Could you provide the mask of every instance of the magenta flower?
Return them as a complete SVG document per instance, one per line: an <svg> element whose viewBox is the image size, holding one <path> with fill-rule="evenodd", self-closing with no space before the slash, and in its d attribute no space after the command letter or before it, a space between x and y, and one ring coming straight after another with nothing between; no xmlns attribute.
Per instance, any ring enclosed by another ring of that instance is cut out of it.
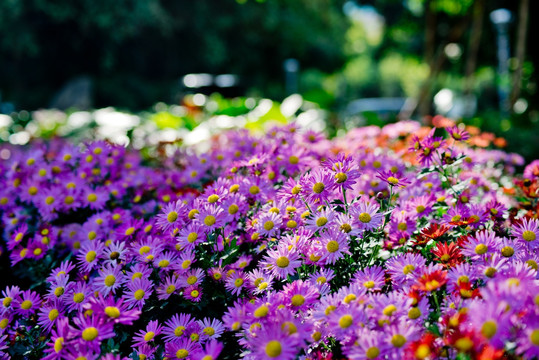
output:
<svg viewBox="0 0 539 360"><path fill-rule="evenodd" d="M156 319L155 321L150 321L146 326L145 330L141 330L134 335L133 339L133 343L132 341L134 347L141 346L150 342L156 341L156 337L160 335L162 331L162 327Z"/></svg>
<svg viewBox="0 0 539 360"><path fill-rule="evenodd" d="M179 314L175 314L171 319L166 321L165 325L162 332L164 336L164 340L168 343L169 342L177 342L184 337L186 337L186 333L190 331L192 326L195 322L190 314L185 314L181 313Z"/></svg>
<svg viewBox="0 0 539 360"><path fill-rule="evenodd" d="M94 351L99 352L101 342L107 339L115 336L112 324L110 323L99 323L96 316L89 316L79 315L78 317L74 318L75 328L72 328L75 342L79 344L84 348L92 349Z"/></svg>
<svg viewBox="0 0 539 360"><path fill-rule="evenodd" d="M14 299L13 304L13 308L16 314L27 317L35 313L35 312L40 306L42 301L38 293L30 290L22 291L19 298Z"/></svg>
<svg viewBox="0 0 539 360"><path fill-rule="evenodd" d="M523 218L520 223L514 226L513 231L513 235L516 239L518 241L524 244L531 250L537 250L539 247L539 222L537 219L533 219Z"/></svg>
<svg viewBox="0 0 539 360"><path fill-rule="evenodd" d="M297 253L291 249L283 246L279 246L275 249L268 250L267 256L264 258L263 265L271 272L273 276L282 279L286 278L288 275L292 275L296 273L296 268L300 266L301 262Z"/></svg>
<svg viewBox="0 0 539 360"><path fill-rule="evenodd" d="M323 204L327 201L332 200L334 194L333 190L335 186L336 182L330 171L324 168L317 168L303 178L300 182L302 189L302 191L307 201L314 203Z"/></svg>
<svg viewBox="0 0 539 360"><path fill-rule="evenodd" d="M126 284L127 289L124 293L123 298L125 299L125 303L129 306L130 309L135 308L141 310L147 300L153 292L153 287L154 285L152 281L145 277L143 278L136 278Z"/></svg>

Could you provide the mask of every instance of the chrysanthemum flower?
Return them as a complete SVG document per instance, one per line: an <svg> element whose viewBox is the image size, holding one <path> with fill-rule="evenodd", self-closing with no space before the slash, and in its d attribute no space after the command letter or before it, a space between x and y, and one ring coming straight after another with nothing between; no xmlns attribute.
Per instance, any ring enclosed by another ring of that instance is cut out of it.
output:
<svg viewBox="0 0 539 360"><path fill-rule="evenodd" d="M395 173L391 171L385 171L383 172L378 172L377 177L378 178L383 181L387 183L390 187L404 187L411 184L411 182L405 177L401 174L399 173Z"/></svg>
<svg viewBox="0 0 539 360"><path fill-rule="evenodd" d="M101 342L107 339L115 336L112 324L110 323L100 323L95 316L88 316L80 315L74 318L74 322L76 327L72 329L74 336L74 340L84 348L91 349L95 351L99 351Z"/></svg>
<svg viewBox="0 0 539 360"><path fill-rule="evenodd" d="M188 314L181 313L179 314L175 314L170 320L166 321L164 328L163 327L164 340L168 342L178 342L182 337L186 337L186 334L190 329L195 322L195 320Z"/></svg>
<svg viewBox="0 0 539 360"><path fill-rule="evenodd" d="M318 289L314 286L301 280L297 280L292 283L285 286L282 293L285 298L285 304L295 311L305 311L318 299L319 295Z"/></svg>
<svg viewBox="0 0 539 360"><path fill-rule="evenodd" d="M270 324L269 324L258 331L257 332L255 337L248 338L248 346L252 352L251 358L255 359L274 360L272 359L287 360L295 359L298 350L296 349L297 343L293 337L289 336L282 331L280 324Z"/></svg>
<svg viewBox="0 0 539 360"><path fill-rule="evenodd" d="M257 222L255 226L257 233L261 236L270 238L276 236L280 233L280 229L282 222L282 216L278 214L273 212L268 212L270 213L265 213L261 215Z"/></svg>
<svg viewBox="0 0 539 360"><path fill-rule="evenodd" d="M149 322L144 330L140 330L140 331L136 333L132 340L133 345L134 347L141 346L150 342L156 341L156 337L160 335L162 331L162 327L157 320Z"/></svg>
<svg viewBox="0 0 539 360"><path fill-rule="evenodd" d="M353 283L358 285L368 290L373 291L381 290L385 283L384 269L378 266L370 266L372 267L365 268L355 273Z"/></svg>
<svg viewBox="0 0 539 360"><path fill-rule="evenodd" d="M288 247L279 246L275 249L268 250L268 255L264 258L263 265L276 277L282 279L286 278L288 275L292 275L296 273L296 268L300 266L301 262L298 255L295 251L288 249Z"/></svg>
<svg viewBox="0 0 539 360"><path fill-rule="evenodd" d="M333 196L333 192L336 182L330 171L324 168L319 168L314 170L303 178L300 182L304 194L307 201L314 203L323 204L327 201L331 200Z"/></svg>
<svg viewBox="0 0 539 360"><path fill-rule="evenodd" d="M82 245L80 250L77 255L78 264L80 269L85 272L89 272L97 266L99 260L103 253L104 246L102 242L96 240L86 242Z"/></svg>
<svg viewBox="0 0 539 360"><path fill-rule="evenodd" d="M153 292L153 282L147 278L135 278L134 280L128 281L126 285L127 289L122 297L125 299L125 303L131 308L136 308L141 310L147 300Z"/></svg>
<svg viewBox="0 0 539 360"><path fill-rule="evenodd" d="M25 291L21 292L20 297L15 299L13 302L13 308L16 314L27 317L34 313L40 306L42 301L38 293L30 290Z"/></svg>
<svg viewBox="0 0 539 360"><path fill-rule="evenodd" d="M163 209L161 213L157 215L157 220L156 225L160 227L164 232L169 232L176 228L180 228L184 222L187 215L187 207L182 201L178 200L179 201L168 203Z"/></svg>
<svg viewBox="0 0 539 360"><path fill-rule="evenodd" d="M219 338L225 329L222 322L216 319L205 318L197 321L199 325L202 330L203 335L209 339L215 339Z"/></svg>
<svg viewBox="0 0 539 360"><path fill-rule="evenodd" d="M321 244L322 252L322 257L320 260L327 264L333 264L339 259L343 257L347 254L350 254L348 242L349 240L348 236L344 233L333 230L328 232L323 233L319 240Z"/></svg>
<svg viewBox="0 0 539 360"><path fill-rule="evenodd" d="M526 245L529 249L535 250L539 248L539 222L537 219L533 219L523 218L518 224L514 226L513 231L513 235L517 241L521 242Z"/></svg>
<svg viewBox="0 0 539 360"><path fill-rule="evenodd" d="M384 216L380 213L378 213L379 205L374 203L360 200L360 201L355 202L351 205L349 210L351 215L354 217L354 222L360 229L369 231L378 228L382 224Z"/></svg>
<svg viewBox="0 0 539 360"><path fill-rule="evenodd" d="M110 264L99 270L99 276L95 280L94 284L95 290L105 296L112 292L114 294L116 290L120 288L125 281L125 275L121 271L121 266L112 266Z"/></svg>
<svg viewBox="0 0 539 360"><path fill-rule="evenodd" d="M187 338L181 340L177 342L167 343L165 345L165 355L170 359L188 359L193 358L193 355L197 353L201 350L201 345L197 342L193 342Z"/></svg>

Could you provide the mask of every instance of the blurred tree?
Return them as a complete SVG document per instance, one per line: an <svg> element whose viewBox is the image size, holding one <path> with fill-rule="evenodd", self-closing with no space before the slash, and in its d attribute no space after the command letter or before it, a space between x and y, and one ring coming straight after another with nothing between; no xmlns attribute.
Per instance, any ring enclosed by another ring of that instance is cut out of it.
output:
<svg viewBox="0 0 539 360"><path fill-rule="evenodd" d="M171 101L170 92L182 75L193 72L228 73L240 74L243 87L257 89L266 96L280 98L283 94L282 61L293 56L300 61L302 69L316 68L326 72L334 71L343 65L345 60L342 49L348 22L342 11L343 0L274 0L270 1L224 0L219 1L205 0L190 1L184 0L81 0L2 0L0 4L0 86L4 99L14 101L18 108L32 108L48 106L54 91L71 78L81 75L88 75L94 80L95 106L115 105L136 109L144 108L158 101Z"/></svg>

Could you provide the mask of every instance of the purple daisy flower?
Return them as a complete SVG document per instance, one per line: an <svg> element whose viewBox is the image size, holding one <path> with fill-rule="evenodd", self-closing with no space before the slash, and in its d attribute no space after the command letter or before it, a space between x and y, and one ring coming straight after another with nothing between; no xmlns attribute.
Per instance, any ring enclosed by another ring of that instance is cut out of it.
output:
<svg viewBox="0 0 539 360"><path fill-rule="evenodd" d="M52 334L50 338L51 341L47 343L47 347L44 351L46 355L42 360L57 360L64 359L66 355L67 349L64 345L69 341L72 336L71 330L69 326L69 322L68 318L60 318L56 324L56 328L52 330Z"/></svg>
<svg viewBox="0 0 539 360"><path fill-rule="evenodd" d="M110 322L117 324L132 325L132 323L138 319L141 313L139 310L129 310L126 303L124 301L123 296L115 300L112 296L105 297L100 296L100 297L90 299L90 307L93 311L94 316L102 318L106 322Z"/></svg>
<svg viewBox="0 0 539 360"><path fill-rule="evenodd" d="M456 126L448 127L447 126L446 130L452 138L456 140L457 141L465 141L469 139L470 137L469 133L462 127L462 128L459 127L455 125Z"/></svg>
<svg viewBox="0 0 539 360"><path fill-rule="evenodd" d="M146 327L145 330L141 330L134 335L132 343L134 347L141 346L151 341L155 341L156 337L160 335L162 331L162 327L157 320L149 322Z"/></svg>
<svg viewBox="0 0 539 360"><path fill-rule="evenodd" d="M513 227L513 235L516 239L518 241L526 245L529 249L536 250L539 248L539 222L537 219L523 218L520 223Z"/></svg>
<svg viewBox="0 0 539 360"><path fill-rule="evenodd" d="M198 353L201 349L201 345L197 342L192 342L190 339L186 338L180 340L176 342L166 343L165 346L165 355L170 359L189 359L193 358L194 354Z"/></svg>
<svg viewBox="0 0 539 360"><path fill-rule="evenodd" d="M22 291L19 298L14 299L13 304L13 308L16 314L27 317L35 313L35 312L40 306L42 301L38 293L30 290Z"/></svg>
<svg viewBox="0 0 539 360"><path fill-rule="evenodd" d="M394 173L391 171L385 171L381 172L378 172L376 177L385 182L391 187L404 187L411 184L411 182L405 177L401 174L397 172L398 173Z"/></svg>
<svg viewBox="0 0 539 360"><path fill-rule="evenodd" d="M496 251L498 242L502 240L496 236L496 235L493 231L487 230L483 230L477 232L474 237L469 237L467 243L463 246L462 253L463 255L468 256L473 260L479 260L487 257L488 254L492 254Z"/></svg>
<svg viewBox="0 0 539 360"><path fill-rule="evenodd" d="M197 222L191 222L186 226L181 228L178 235L178 243L182 249L193 250L199 244L206 241L207 231L204 225Z"/></svg>
<svg viewBox="0 0 539 360"><path fill-rule="evenodd" d="M97 240L89 241L83 244L77 255L78 264L80 269L84 272L89 272L95 267L96 267L99 260L103 253L104 246L103 243Z"/></svg>
<svg viewBox="0 0 539 360"><path fill-rule="evenodd" d="M49 333L54 326L63 318L65 317L65 306L60 300L49 301L44 307L43 305L39 310L38 319L38 323L46 333Z"/></svg>
<svg viewBox="0 0 539 360"><path fill-rule="evenodd" d="M314 212L311 217L309 217L305 223L305 228L314 231L318 231L322 232L324 230L331 228L335 223L335 212L329 208L322 209L324 210Z"/></svg>
<svg viewBox="0 0 539 360"><path fill-rule="evenodd" d="M163 209L161 213L157 216L157 220L156 224L165 232L170 232L176 228L180 228L184 222L187 215L187 207L182 201L178 200L179 201L168 203Z"/></svg>
<svg viewBox="0 0 539 360"><path fill-rule="evenodd" d="M285 279L288 275L292 275L296 273L296 268L301 266L301 262L297 253L294 249L290 249L286 246L279 246L275 249L270 249L262 264L266 267L266 269L272 273L272 275L280 279Z"/></svg>
<svg viewBox="0 0 539 360"><path fill-rule="evenodd" d="M119 289L125 281L125 276L122 272L120 266L113 266L109 264L99 270L99 276L95 280L93 284L96 291L97 291L106 297L110 293L115 293L117 289Z"/></svg>
<svg viewBox="0 0 539 360"><path fill-rule="evenodd" d="M224 217L226 216L222 208L214 204L209 204L211 205L206 205L202 207L197 215L196 219L204 226L206 231L211 231L216 229L224 225Z"/></svg>
<svg viewBox="0 0 539 360"><path fill-rule="evenodd" d="M186 314L180 313L181 314L176 314L169 320L165 324L163 330L164 340L167 342L176 342L185 337L190 328L195 322L190 314Z"/></svg>
<svg viewBox="0 0 539 360"><path fill-rule="evenodd" d="M247 345L251 350L250 359L259 359L270 360L274 359L287 360L295 359L298 352L297 346L299 345L295 339L282 331L281 324L270 323L258 331L257 332L255 337L251 337L247 339Z"/></svg>
<svg viewBox="0 0 539 360"><path fill-rule="evenodd" d="M336 261L343 257L347 254L350 254L348 242L349 239L347 235L339 231L334 230L323 233L319 239L322 249L322 258L319 260L326 264L335 264Z"/></svg>
<svg viewBox="0 0 539 360"><path fill-rule="evenodd" d="M130 309L135 308L141 310L144 305L146 300L150 297L153 292L153 282L146 277L142 278L136 278L133 280L126 283L127 291L124 292L123 298L125 299L125 303L129 306Z"/></svg>
<svg viewBox="0 0 539 360"><path fill-rule="evenodd" d="M392 282L394 287L404 289L408 289L419 277L421 273L421 268L425 266L427 260L418 254L405 253L407 254L402 254L389 258L385 264L387 270L393 281Z"/></svg>
<svg viewBox="0 0 539 360"><path fill-rule="evenodd" d="M72 311L74 310L78 311L82 311L84 305L89 301L91 296L92 296L92 292L88 285L84 282L80 281L75 283L75 285L70 288L68 292L68 296L64 299L68 311Z"/></svg>
<svg viewBox="0 0 539 360"><path fill-rule="evenodd" d="M72 329L75 341L84 348L91 349L94 351L99 352L101 341L114 337L115 335L112 324L110 323L99 323L96 316L88 316L80 315L74 318L74 322L76 327Z"/></svg>
<svg viewBox="0 0 539 360"><path fill-rule="evenodd" d="M379 266L373 266L360 270L355 273L353 283L361 286L368 290L374 291L381 290L385 283L384 269Z"/></svg>
<svg viewBox="0 0 539 360"><path fill-rule="evenodd" d="M225 284L225 288L233 294L235 295L239 295L244 288L246 284L246 278L245 274L241 271L236 271L230 276L226 279Z"/></svg>
<svg viewBox="0 0 539 360"><path fill-rule="evenodd" d="M350 360L368 360L385 359L387 354L389 353L390 348L387 343L383 341L384 335L386 333L373 330L365 329L360 329L357 335L357 339L353 345L345 347L344 352Z"/></svg>
<svg viewBox="0 0 539 360"><path fill-rule="evenodd" d="M209 339L215 339L219 338L225 329L222 322L216 319L205 318L202 320L198 320L197 322L202 330L202 333Z"/></svg>
<svg viewBox="0 0 539 360"><path fill-rule="evenodd" d="M285 302L289 307L295 311L305 311L310 308L313 303L317 301L319 297L319 293L318 289L314 286L308 283L301 280L297 280L290 284L286 285L283 289L283 295L286 299Z"/></svg>
<svg viewBox="0 0 539 360"><path fill-rule="evenodd" d="M277 236L280 232L280 228L282 224L282 216L276 213L272 212L268 212L261 215L257 222L255 226L257 233L261 236L270 238Z"/></svg>
<svg viewBox="0 0 539 360"><path fill-rule="evenodd" d="M300 183L307 201L314 203L323 204L327 201L332 200L334 195L333 190L336 184L335 180L330 171L324 168L317 168L307 175L303 177Z"/></svg>
<svg viewBox="0 0 539 360"><path fill-rule="evenodd" d="M214 360L218 359L220 354L223 349L223 344L216 340L212 339L205 344L202 350L200 350L197 354L197 358L204 360Z"/></svg>
<svg viewBox="0 0 539 360"><path fill-rule="evenodd" d="M381 226L384 218L383 214L378 213L379 205L375 203L371 202L363 201L361 198L360 201L355 202L350 206L349 213L353 216L354 220L354 224L358 226L362 230L370 231L375 229Z"/></svg>
<svg viewBox="0 0 539 360"><path fill-rule="evenodd" d="M363 307L358 306L355 304L350 305L341 305L335 308L327 317L327 322L330 332L334 334L337 339L341 340L353 334L362 324L366 324L368 321Z"/></svg>
<svg viewBox="0 0 539 360"><path fill-rule="evenodd" d="M158 296L159 301L160 300L164 300L168 299L171 295L177 293L181 286L180 281L176 276L172 275L167 277L166 277L161 286L158 287L156 291Z"/></svg>

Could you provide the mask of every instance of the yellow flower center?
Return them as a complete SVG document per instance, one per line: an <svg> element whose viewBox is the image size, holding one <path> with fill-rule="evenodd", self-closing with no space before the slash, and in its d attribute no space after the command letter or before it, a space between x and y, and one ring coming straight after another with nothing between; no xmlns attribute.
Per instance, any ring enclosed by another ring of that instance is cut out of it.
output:
<svg viewBox="0 0 539 360"><path fill-rule="evenodd" d="M213 194L209 196L207 200L208 200L209 203L214 203L218 201L219 200L219 196L217 194Z"/></svg>
<svg viewBox="0 0 539 360"><path fill-rule="evenodd" d="M234 281L234 285L237 287L241 287L244 283L244 280L242 278L238 278Z"/></svg>
<svg viewBox="0 0 539 360"><path fill-rule="evenodd" d="M388 177L387 180L390 184L395 185L399 183L399 180L397 178L390 176L392 177Z"/></svg>
<svg viewBox="0 0 539 360"><path fill-rule="evenodd" d="M480 244L475 247L475 253L479 255L483 255L484 254L488 251L488 247L484 244Z"/></svg>
<svg viewBox="0 0 539 360"><path fill-rule="evenodd" d="M418 205L416 208L416 212L419 213L420 213L424 212L426 208L424 208L426 207L422 205Z"/></svg>
<svg viewBox="0 0 539 360"><path fill-rule="evenodd" d="M299 158L297 156L293 155L289 157L289 163L293 165L298 164L299 160Z"/></svg>
<svg viewBox="0 0 539 360"><path fill-rule="evenodd" d="M251 186L249 190L250 194L255 195L256 195L260 192L260 188L258 186L254 185L252 186Z"/></svg>
<svg viewBox="0 0 539 360"><path fill-rule="evenodd" d="M118 318L120 315L120 311L117 307L111 306L107 306L105 309L105 313L111 318Z"/></svg>
<svg viewBox="0 0 539 360"><path fill-rule="evenodd" d="M324 183L318 182L314 184L312 189L314 193L319 194L323 192L325 188L325 185L323 184Z"/></svg>
<svg viewBox="0 0 539 360"><path fill-rule="evenodd" d="M178 326L174 331L174 335L177 337L179 337L183 335L186 328L183 326Z"/></svg>
<svg viewBox="0 0 539 360"><path fill-rule="evenodd" d="M363 283L364 287L369 288L367 289L371 289L375 287L375 285L374 281L367 281Z"/></svg>
<svg viewBox="0 0 539 360"><path fill-rule="evenodd" d="M408 265L407 265L403 268L403 272L406 276L407 275L411 273L415 270L415 266L410 264Z"/></svg>
<svg viewBox="0 0 539 360"><path fill-rule="evenodd" d="M199 297L200 294L198 290L192 290L190 294L192 298L196 298L195 299Z"/></svg>
<svg viewBox="0 0 539 360"><path fill-rule="evenodd" d="M87 200L90 202L94 202L97 201L97 195L94 193L92 193L87 196Z"/></svg>
<svg viewBox="0 0 539 360"><path fill-rule="evenodd" d="M358 219L363 223L369 223L371 221L371 217L370 214L364 212L360 214L359 213Z"/></svg>
<svg viewBox="0 0 539 360"><path fill-rule="evenodd" d="M366 353L366 357L369 359L374 359L379 356L380 352L380 350L376 347L371 347L367 349Z"/></svg>
<svg viewBox="0 0 539 360"><path fill-rule="evenodd" d="M534 241L536 239L536 235L533 231L527 230L522 233L522 235L523 239L530 242L530 241Z"/></svg>
<svg viewBox="0 0 539 360"><path fill-rule="evenodd" d="M281 354L282 350L282 346L280 342L275 340L273 340L268 342L265 348L265 352L267 356L271 358L275 358L279 356Z"/></svg>
<svg viewBox="0 0 539 360"><path fill-rule="evenodd" d="M114 275L111 274L111 275L106 276L104 282L107 287L111 287L116 283L116 279Z"/></svg>
<svg viewBox="0 0 539 360"><path fill-rule="evenodd" d="M56 339L54 343L54 350L57 354L58 353L63 349L64 339L63 337L60 337Z"/></svg>
<svg viewBox="0 0 539 360"><path fill-rule="evenodd" d="M416 358L420 359L421 360L427 358L431 353L429 346L425 344L419 345L415 353Z"/></svg>
<svg viewBox="0 0 539 360"><path fill-rule="evenodd" d="M212 215L207 215L204 220L204 224L207 226L211 226L215 224L216 220L216 218Z"/></svg>
<svg viewBox="0 0 539 360"><path fill-rule="evenodd" d="M22 309L27 310L31 308L33 304L30 300L26 300L22 302L21 305L20 305Z"/></svg>
<svg viewBox="0 0 539 360"><path fill-rule="evenodd" d="M177 288L173 285L169 285L166 290L167 295L168 294L172 294L176 289Z"/></svg>
<svg viewBox="0 0 539 360"><path fill-rule="evenodd" d="M530 335L530 340L534 345L539 346L539 330L533 330Z"/></svg>
<svg viewBox="0 0 539 360"><path fill-rule="evenodd" d="M73 301L76 303L80 303L84 301L85 297L86 296L82 293L75 293L73 297Z"/></svg>
<svg viewBox="0 0 539 360"><path fill-rule="evenodd" d="M238 205L234 204L233 204L229 206L228 211L229 214L232 215L236 214L239 210L239 209Z"/></svg>
<svg viewBox="0 0 539 360"><path fill-rule="evenodd" d="M513 248L509 246L506 246L501 249L502 256L503 255L505 257L509 257L513 256L514 252L514 250Z"/></svg>
<svg viewBox="0 0 539 360"><path fill-rule="evenodd" d="M274 227L274 222L273 222L269 220L265 222L263 226L266 231L269 231L273 229Z"/></svg>
<svg viewBox="0 0 539 360"><path fill-rule="evenodd" d="M145 294L144 290L140 289L134 292L134 298L137 300L141 300L145 295Z"/></svg>
<svg viewBox="0 0 539 360"><path fill-rule="evenodd" d="M135 228L134 227L130 227L125 231L125 235L127 236L131 236L135 231Z"/></svg>
<svg viewBox="0 0 539 360"><path fill-rule="evenodd" d="M292 194L295 195L299 194L301 190L301 187L299 186L294 186L291 191Z"/></svg>
<svg viewBox="0 0 539 360"><path fill-rule="evenodd" d="M187 278L187 282L189 285L193 285L197 281L197 277L192 275Z"/></svg>
<svg viewBox="0 0 539 360"><path fill-rule="evenodd" d="M276 262L276 265L281 268L287 268L290 262L288 258L284 256L282 256L278 258Z"/></svg>
<svg viewBox="0 0 539 360"><path fill-rule="evenodd" d="M399 348L403 346L406 342L406 338L402 335L400 334L396 334L392 336L391 341L392 345L395 347Z"/></svg>
<svg viewBox="0 0 539 360"><path fill-rule="evenodd" d="M150 341L155 337L155 333L152 331L150 331L145 334L144 339L146 342Z"/></svg>
<svg viewBox="0 0 539 360"><path fill-rule="evenodd" d="M178 213L176 211L172 211L168 213L167 217L167 221L170 223L174 223L178 218Z"/></svg>
<svg viewBox="0 0 539 360"><path fill-rule="evenodd" d="M305 297L299 294L297 294L293 296L291 300L292 305L298 307L304 304L305 302Z"/></svg>
<svg viewBox="0 0 539 360"><path fill-rule="evenodd" d="M396 306L392 304L390 304L384 308L383 313L384 315L389 316L393 315L397 310Z"/></svg>
<svg viewBox="0 0 539 360"><path fill-rule="evenodd" d="M473 342L470 338L466 337L465 337L458 339L455 343L455 347L460 350L460 351L465 352L469 350L473 347L474 343Z"/></svg>
<svg viewBox="0 0 539 360"><path fill-rule="evenodd" d="M495 268L491 267L490 267L486 269L484 273L487 277L491 278L496 274L497 270Z"/></svg>
<svg viewBox="0 0 539 360"><path fill-rule="evenodd" d="M327 224L328 220L328 219L324 217L321 217L316 220L316 225L319 227L321 227Z"/></svg>
<svg viewBox="0 0 539 360"><path fill-rule="evenodd" d="M168 267L170 264L169 260L165 259L159 261L158 266L162 268Z"/></svg>
<svg viewBox="0 0 539 360"><path fill-rule="evenodd" d="M333 240L332 240L328 242L326 246L327 251L331 253L334 253L339 250L339 245L337 241Z"/></svg>
<svg viewBox="0 0 539 360"><path fill-rule="evenodd" d="M84 329L82 333L82 336L83 340L87 341L91 341L95 340L98 336L98 329L94 327L89 327L85 329Z"/></svg>
<svg viewBox="0 0 539 360"><path fill-rule="evenodd" d="M497 330L497 326L496 322L492 321L488 321L484 323L481 329L481 333L488 339L490 339L496 334Z"/></svg>
<svg viewBox="0 0 539 360"><path fill-rule="evenodd" d="M179 359L183 359L187 357L189 354L189 352L185 349L178 349L176 353L176 357Z"/></svg>
<svg viewBox="0 0 539 360"><path fill-rule="evenodd" d="M419 308L418 307L414 307L410 309L408 313L408 317L413 320L419 318L421 316L421 312Z"/></svg>
<svg viewBox="0 0 539 360"><path fill-rule="evenodd" d="M50 321L54 321L59 315L59 311L56 309L51 309L49 312L48 317Z"/></svg>
<svg viewBox="0 0 539 360"><path fill-rule="evenodd" d="M348 178L348 177L345 173L341 172L340 172L335 175L336 182L340 184L345 182Z"/></svg>
<svg viewBox="0 0 539 360"><path fill-rule="evenodd" d="M262 305L256 309L253 313L255 318L259 318L267 316L269 309L266 305Z"/></svg>
<svg viewBox="0 0 539 360"><path fill-rule="evenodd" d="M213 336L215 334L215 330L211 327L208 327L204 328L203 332L208 336Z"/></svg>
<svg viewBox="0 0 539 360"><path fill-rule="evenodd" d="M351 315L347 314L348 315L343 315L339 320L339 326L344 329L345 328L347 328L351 326L353 322L353 318Z"/></svg>

